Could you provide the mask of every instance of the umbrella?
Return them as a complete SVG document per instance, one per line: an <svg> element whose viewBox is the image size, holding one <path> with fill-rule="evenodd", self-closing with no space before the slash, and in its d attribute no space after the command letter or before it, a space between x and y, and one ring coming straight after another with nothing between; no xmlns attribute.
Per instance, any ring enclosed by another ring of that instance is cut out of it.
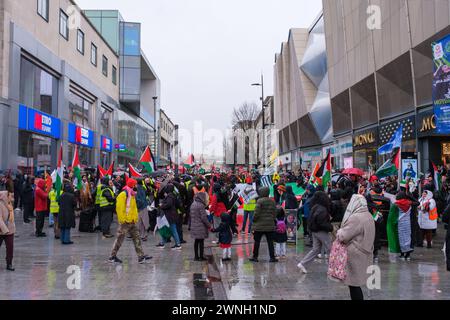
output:
<svg viewBox="0 0 450 320"><path fill-rule="evenodd" d="M155 178L163 176L167 174L168 173L164 170L159 170L154 172L153 172L149 174L150 177Z"/></svg>
<svg viewBox="0 0 450 320"><path fill-rule="evenodd" d="M343 171L343 174L351 175L364 176L364 174L365 174L363 170L356 168L348 168Z"/></svg>

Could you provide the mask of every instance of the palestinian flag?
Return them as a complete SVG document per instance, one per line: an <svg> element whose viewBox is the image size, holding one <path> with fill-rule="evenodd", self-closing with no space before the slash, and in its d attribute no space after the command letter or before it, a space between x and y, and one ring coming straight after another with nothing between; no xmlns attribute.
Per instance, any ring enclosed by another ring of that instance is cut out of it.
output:
<svg viewBox="0 0 450 320"><path fill-rule="evenodd" d="M73 160L72 165L72 171L74 175L74 179L73 184L78 190L82 190L82 184L81 171L79 159L79 154L78 147L79 146L75 145L75 151Z"/></svg>
<svg viewBox="0 0 450 320"><path fill-rule="evenodd" d="M157 224L155 230L156 231L157 230L161 236L162 237L166 239L170 238L172 235L168 221L164 214L163 216L157 216Z"/></svg>
<svg viewBox="0 0 450 320"><path fill-rule="evenodd" d="M309 184L311 184L315 186L317 186L320 181L320 177L317 177L317 172L319 171L320 167L319 168L319 163L316 163L315 167L310 177Z"/></svg>
<svg viewBox="0 0 450 320"><path fill-rule="evenodd" d="M142 177L141 173L135 168L130 164L129 165L129 173L131 178L136 178L134 177L138 178Z"/></svg>
<svg viewBox="0 0 450 320"><path fill-rule="evenodd" d="M331 153L329 150L327 156L324 160L321 166L315 175L317 177L321 179L322 181L322 185L325 191L329 190L328 189L328 184L331 180Z"/></svg>
<svg viewBox="0 0 450 320"><path fill-rule="evenodd" d="M384 178L390 176L396 176L398 175L398 171L400 167L400 157L401 153L399 148L392 156L389 160L388 160L379 168L375 174L379 179Z"/></svg>
<svg viewBox="0 0 450 320"><path fill-rule="evenodd" d="M436 192L437 191L441 190L441 186L442 182L441 176L437 167L434 163L434 162L430 160L430 172L434 182L435 188Z"/></svg>
<svg viewBox="0 0 450 320"><path fill-rule="evenodd" d="M146 171L150 174L156 171L156 167L154 159L151 151L149 146L147 146L144 152L139 161L143 166Z"/></svg>
<svg viewBox="0 0 450 320"><path fill-rule="evenodd" d="M107 175L107 171L101 166L99 165L97 166L98 174L98 179L101 179Z"/></svg>
<svg viewBox="0 0 450 320"><path fill-rule="evenodd" d="M195 158L193 154L192 154L188 157L187 161L184 164L185 167L188 168L188 169L193 167L194 165L195 167Z"/></svg>
<svg viewBox="0 0 450 320"><path fill-rule="evenodd" d="M60 151L58 159L58 163L56 173L55 181L54 181L56 193L56 199L59 200L62 192L64 173L64 166L62 163L63 150L63 146L61 142L61 144Z"/></svg>

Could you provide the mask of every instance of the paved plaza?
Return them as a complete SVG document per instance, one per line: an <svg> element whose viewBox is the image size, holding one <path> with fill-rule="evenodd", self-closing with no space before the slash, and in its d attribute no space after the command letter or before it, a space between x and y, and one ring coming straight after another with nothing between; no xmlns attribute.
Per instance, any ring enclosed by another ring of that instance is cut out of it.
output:
<svg viewBox="0 0 450 320"><path fill-rule="evenodd" d="M100 233L89 234L73 232L74 246L64 246L54 239L52 230L47 229L48 238L37 238L33 236L34 224L24 225L17 216L17 236L15 240L15 272L7 272L4 267L5 248L0 249L0 299L67 300L152 299L199 300L226 299L263 300L349 299L348 290L345 286L326 279L327 261L318 259L309 266L309 273L303 276L295 266L308 249L300 239L297 255L295 246L288 246L288 259L278 263L268 263L267 243L261 243L260 263L255 264L248 261L252 251L252 241L247 236L235 238L233 248L233 260L224 264L221 260L221 250L208 240L206 246L207 262L194 262L193 257L193 243L185 230L187 242L181 251L173 251L168 248L162 250L155 247L157 240L152 234L143 246L146 253L153 256L151 263L143 265L138 264L132 241L126 240L118 255L124 261L123 265L111 265L107 261L114 239L103 240ZM391 263L385 247L380 256L381 290L364 291L367 299L450 299L450 273L446 271L442 250L444 230L439 230L433 249L417 248L411 262L399 261ZM69 290L67 284L70 274L66 273L69 266L79 266L81 273L81 290Z"/></svg>

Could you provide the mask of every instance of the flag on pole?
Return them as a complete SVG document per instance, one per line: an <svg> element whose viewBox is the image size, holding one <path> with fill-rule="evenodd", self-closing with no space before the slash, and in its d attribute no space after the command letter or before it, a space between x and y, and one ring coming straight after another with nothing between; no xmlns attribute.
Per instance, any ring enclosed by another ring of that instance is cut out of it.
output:
<svg viewBox="0 0 450 320"><path fill-rule="evenodd" d="M139 161L143 166L146 171L150 174L156 171L155 161L149 146L147 146L144 152Z"/></svg>
<svg viewBox="0 0 450 320"><path fill-rule="evenodd" d="M74 179L73 184L78 190L82 190L82 186L81 171L79 159L79 152L78 147L79 146L75 145L75 149L74 156L72 163L72 171L74 175Z"/></svg>
<svg viewBox="0 0 450 320"><path fill-rule="evenodd" d="M431 175L433 178L436 192L437 191L441 190L442 179L437 167L434 163L434 162L430 160L430 169Z"/></svg>
<svg viewBox="0 0 450 320"><path fill-rule="evenodd" d="M130 177L135 178L135 177L138 178L142 177L141 173L135 168L130 164L129 165L129 169Z"/></svg>
<svg viewBox="0 0 450 320"><path fill-rule="evenodd" d="M187 169L191 168L195 166L195 158L193 154L191 154L188 158L184 165Z"/></svg>
<svg viewBox="0 0 450 320"><path fill-rule="evenodd" d="M403 128L403 124L402 124L387 143L378 149L378 153L381 155L392 153L394 149L399 148L401 147L402 141Z"/></svg>
<svg viewBox="0 0 450 320"><path fill-rule="evenodd" d="M270 187L268 188L272 187L272 181L270 176L266 175L262 177L261 178L261 185L265 187Z"/></svg>
<svg viewBox="0 0 450 320"><path fill-rule="evenodd" d="M320 168L319 163L316 163L315 167L310 177L309 184L311 184L315 186L316 187L318 186L320 181L320 177L317 177L317 173Z"/></svg>
<svg viewBox="0 0 450 320"><path fill-rule="evenodd" d="M380 179L385 177L398 175L398 171L400 167L400 159L401 151L402 150L398 149L389 160L388 160L376 171L375 175Z"/></svg>
<svg viewBox="0 0 450 320"><path fill-rule="evenodd" d="M332 169L331 162L331 151L329 150L327 154L327 156L323 161L322 165L321 166L316 173L315 176L321 179L322 181L322 185L325 191L328 191L328 184L331 180L331 167Z"/></svg>
<svg viewBox="0 0 450 320"><path fill-rule="evenodd" d="M52 188L53 184L52 178L51 175L48 174L47 169L47 167L44 172L44 176L46 188L46 192L50 192Z"/></svg>
<svg viewBox="0 0 450 320"><path fill-rule="evenodd" d="M97 178L101 179L103 178L107 175L107 171L100 165L96 166L98 167L97 170L98 168L99 177Z"/></svg>
<svg viewBox="0 0 450 320"><path fill-rule="evenodd" d="M106 171L106 176L109 176L111 179L113 176L114 168L115 164L115 161L113 161L113 162L110 166L107 172Z"/></svg>
<svg viewBox="0 0 450 320"><path fill-rule="evenodd" d="M61 143L56 173L55 181L54 181L56 193L56 199L59 200L62 192L64 173L64 166L62 162L63 148L63 147L62 143Z"/></svg>

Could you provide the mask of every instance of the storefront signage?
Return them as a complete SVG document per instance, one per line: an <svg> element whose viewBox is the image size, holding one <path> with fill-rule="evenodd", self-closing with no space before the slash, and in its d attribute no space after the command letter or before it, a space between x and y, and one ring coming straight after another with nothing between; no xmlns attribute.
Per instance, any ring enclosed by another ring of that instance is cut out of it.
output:
<svg viewBox="0 0 450 320"><path fill-rule="evenodd" d="M436 131L440 134L450 134L450 34L444 38L438 41L432 43L433 60L434 64L432 87L434 111L436 124Z"/></svg>
<svg viewBox="0 0 450 320"><path fill-rule="evenodd" d="M119 151L127 150L126 149L126 145L122 144L115 144L115 149Z"/></svg>
<svg viewBox="0 0 450 320"><path fill-rule="evenodd" d="M425 117L422 119L421 128L418 130L422 133L437 129L436 128L436 117L434 114Z"/></svg>
<svg viewBox="0 0 450 320"><path fill-rule="evenodd" d="M95 147L94 146L94 132L88 129L84 128L81 127L71 123L69 123L68 130L68 140L71 144L72 143L91 148Z"/></svg>
<svg viewBox="0 0 450 320"><path fill-rule="evenodd" d="M19 129L31 131L36 133L46 135L58 139L60 138L61 128L61 120L52 116L30 108L23 105L19 105Z"/></svg>
<svg viewBox="0 0 450 320"><path fill-rule="evenodd" d="M419 112L417 116L417 135L420 139L420 137L435 136L446 135L448 134L442 133L441 133L437 130L438 128L437 119L433 109L430 109L430 110Z"/></svg>
<svg viewBox="0 0 450 320"><path fill-rule="evenodd" d="M101 150L103 151L112 152L112 139L109 138L104 136L101 136Z"/></svg>
<svg viewBox="0 0 450 320"><path fill-rule="evenodd" d="M357 146L362 146L368 144L374 143L376 141L375 134L374 132L370 132L362 134L356 136L355 138L354 145Z"/></svg>

